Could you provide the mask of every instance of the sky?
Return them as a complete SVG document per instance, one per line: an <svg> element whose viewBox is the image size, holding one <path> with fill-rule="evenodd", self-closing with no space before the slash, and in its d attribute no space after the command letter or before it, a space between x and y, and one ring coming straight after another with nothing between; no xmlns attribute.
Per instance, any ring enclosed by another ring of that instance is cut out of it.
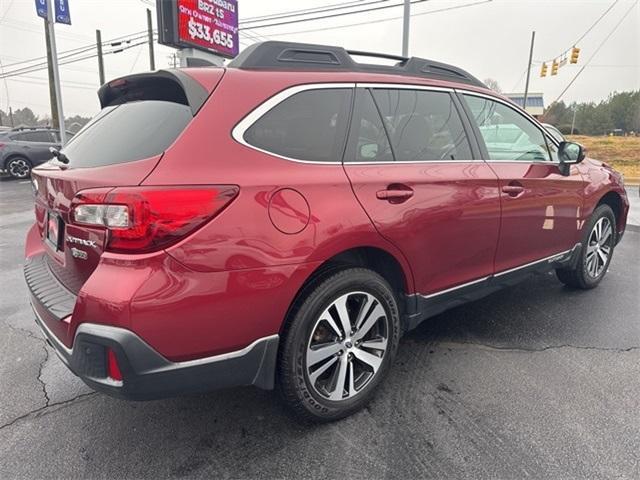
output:
<svg viewBox="0 0 640 480"><path fill-rule="evenodd" d="M640 89L640 0L427 0L411 6L410 54L457 65L481 79L496 79L504 92L523 92L532 30L536 32L530 92L543 92L546 104L555 100L585 64L590 62L562 98L566 102L601 101L613 92ZM401 54L402 6L379 11L253 30L241 35L241 48L260 40L271 39L340 45L349 49ZM155 28L155 1L149 0L69 0L72 25L55 25L58 53L95 44L95 29L101 29L103 40L145 31L146 27L146 8L152 8ZM20 67L10 64L45 56L43 20L35 15L35 0L0 0L0 61L4 72ZM90 58L83 61L60 66L65 117L77 114L92 117L99 109L96 91L99 85L97 58ZM46 69L0 81L0 109L28 107L42 117L50 114ZM337 0L300 0L292 1L238 0L240 20L258 16L344 3ZM149 70L148 46L141 45L105 57L106 79ZM574 45L581 48L579 64L562 67L556 77L539 78L540 62L551 60ZM156 68L168 68L173 49L156 44ZM600 16L613 5L604 18L576 44ZM401 3L401 0L390 0L388 4Z"/></svg>

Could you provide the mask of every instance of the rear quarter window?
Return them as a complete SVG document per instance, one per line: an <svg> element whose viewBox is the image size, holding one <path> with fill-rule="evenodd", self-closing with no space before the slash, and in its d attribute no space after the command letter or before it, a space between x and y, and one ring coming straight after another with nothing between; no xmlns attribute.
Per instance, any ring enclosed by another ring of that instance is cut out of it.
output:
<svg viewBox="0 0 640 480"><path fill-rule="evenodd" d="M106 107L67 143L62 151L68 158L70 167L95 167L123 163L147 158L161 154L171 145L193 117L190 108L185 105L167 101L145 100Z"/></svg>
<svg viewBox="0 0 640 480"><path fill-rule="evenodd" d="M300 92L282 101L266 113L248 128L243 137L248 144L265 151L292 159L321 162L340 162L346 136L351 95L351 89L334 88L336 89L316 89Z"/></svg>

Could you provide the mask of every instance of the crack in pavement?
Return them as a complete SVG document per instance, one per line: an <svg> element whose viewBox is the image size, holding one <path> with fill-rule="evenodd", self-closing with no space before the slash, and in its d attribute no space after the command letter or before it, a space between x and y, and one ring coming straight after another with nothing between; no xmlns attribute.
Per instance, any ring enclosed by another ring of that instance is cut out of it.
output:
<svg viewBox="0 0 640 480"><path fill-rule="evenodd" d="M40 384L41 384L44 397L45 397L45 407L50 406L50 399L46 387L46 383L42 380L42 375L44 367L49 359L49 350L45 341L42 347L45 353L45 359L40 363L39 368L37 379Z"/></svg>
<svg viewBox="0 0 640 480"><path fill-rule="evenodd" d="M46 383L42 379L43 369L46 363L49 359L49 351L47 347L47 343L45 339L36 335L32 332L26 329L19 327L14 326L6 322L4 322L10 329L16 332L23 333L28 337L33 339L39 342L41 342L44 353L44 358L39 364L38 370L37 381L41 384L43 393L45 400L45 407L50 406L50 399L47 392L46 387Z"/></svg>
<svg viewBox="0 0 640 480"><path fill-rule="evenodd" d="M20 421L31 416L35 416L39 418L59 410L76 402L77 400L93 396L98 394L98 392L89 392L64 401L46 405L15 418L9 422L2 425L0 425L0 431L11 426ZM62 407L60 408L52 409L55 407Z"/></svg>
<svg viewBox="0 0 640 480"><path fill-rule="evenodd" d="M544 352L550 350L567 348L585 350L606 351L623 353L640 350L640 346L632 346L627 348L609 347L584 346L567 344L555 345L551 345L537 348L533 347L529 348L525 347L513 347L492 345L479 342L465 341L444 341L440 344L465 345L472 345L500 351L529 352Z"/></svg>
<svg viewBox="0 0 640 480"><path fill-rule="evenodd" d="M56 407L63 407L74 402L79 399L97 394L97 392L84 393L70 399L60 402L52 403L46 388L46 384L42 378L43 369L49 359L49 349L47 341L43 338L26 329L9 324L5 321L3 323L9 327L13 331L21 333L41 343L45 354L43 360L39 363L37 381L41 384L43 394L45 401L45 405L21 415L6 423L0 426L0 431L11 426L21 420L38 414L42 412L49 413L49 409ZM51 411L51 412L59 410L59 408Z"/></svg>

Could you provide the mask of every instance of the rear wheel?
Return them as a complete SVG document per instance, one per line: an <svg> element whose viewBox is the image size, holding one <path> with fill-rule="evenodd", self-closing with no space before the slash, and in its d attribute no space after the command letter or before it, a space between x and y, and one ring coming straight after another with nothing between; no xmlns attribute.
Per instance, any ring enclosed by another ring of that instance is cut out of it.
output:
<svg viewBox="0 0 640 480"><path fill-rule="evenodd" d="M571 287L583 289L588 289L596 287L604 277L611 261L616 240L615 216L611 208L607 205L600 205L594 212L586 228L579 259L575 267L571 269L557 269L556 273L560 281Z"/></svg>
<svg viewBox="0 0 640 480"><path fill-rule="evenodd" d="M8 173L14 178L18 179L22 179L27 178L30 174L32 168L32 164L27 158L23 157L13 157L7 161L5 168Z"/></svg>
<svg viewBox="0 0 640 480"><path fill-rule="evenodd" d="M396 353L400 336L400 318L395 298L389 284L376 273L362 268L350 268L331 275L308 288L293 311L279 356L278 384L285 402L302 418L317 421L330 421L345 417L364 407L370 400L392 363Z"/></svg>

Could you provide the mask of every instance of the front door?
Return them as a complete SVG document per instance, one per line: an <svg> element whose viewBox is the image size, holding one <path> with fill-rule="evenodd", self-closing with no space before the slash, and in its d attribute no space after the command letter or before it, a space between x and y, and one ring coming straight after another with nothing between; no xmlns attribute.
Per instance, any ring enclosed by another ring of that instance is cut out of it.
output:
<svg viewBox="0 0 640 480"><path fill-rule="evenodd" d="M450 91L407 86L380 86L372 84L357 88L356 103L344 165L356 196L382 236L396 245L410 261L418 294L428 295L490 276L493 272L493 259L498 238L500 209L497 177L486 163L479 159L479 151L468 135L469 126L459 113L459 105Z"/></svg>
<svg viewBox="0 0 640 480"><path fill-rule="evenodd" d="M568 176L563 175L560 170L555 145L537 124L507 104L480 96L465 93L464 98L486 148L485 154L489 164L499 178L502 208L502 221L495 263L496 273L519 267L571 249L580 239L581 221L584 181L577 168L572 167Z"/></svg>

